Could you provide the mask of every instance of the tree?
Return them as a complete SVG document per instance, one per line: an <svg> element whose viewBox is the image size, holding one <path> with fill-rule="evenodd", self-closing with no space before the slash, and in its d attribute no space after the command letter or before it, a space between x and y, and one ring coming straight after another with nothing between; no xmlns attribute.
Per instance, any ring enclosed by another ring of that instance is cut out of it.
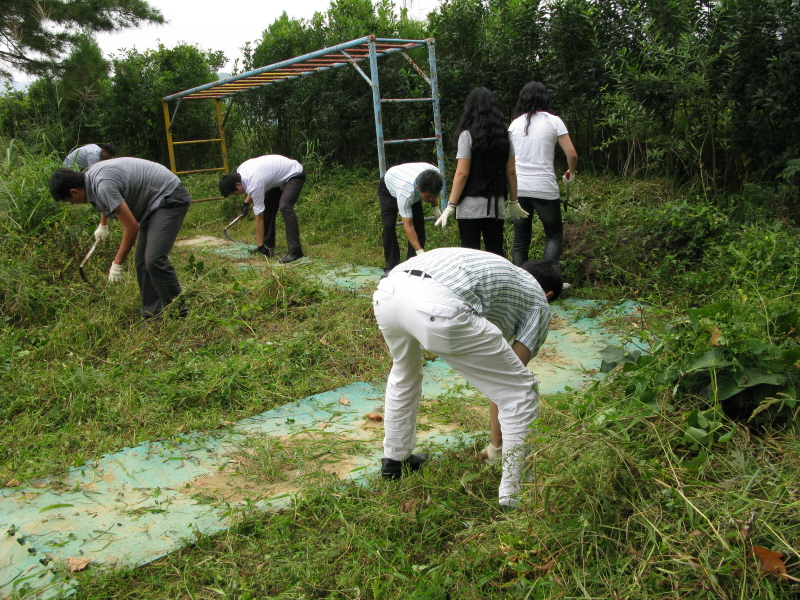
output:
<svg viewBox="0 0 800 600"><path fill-rule="evenodd" d="M168 160L161 99L173 93L215 81L217 72L225 62L224 53L217 51L203 51L192 45L180 44L170 49L160 45L158 49L141 52L134 49L113 60L113 76L107 88L102 91L99 101L104 107L102 117L105 139L115 142L122 153L164 163ZM213 102L195 100L183 102L171 132L176 140L195 140L216 137L217 129ZM181 147L178 160L183 167L192 168L207 165L210 160L219 160L217 145L197 144Z"/></svg>
<svg viewBox="0 0 800 600"><path fill-rule="evenodd" d="M10 79L10 67L34 75L41 75L61 66L61 60L65 53L85 38L87 33L112 32L131 27L138 27L142 22L163 23L164 19L160 12L149 5L146 0L3 0L0 4L0 78Z"/></svg>

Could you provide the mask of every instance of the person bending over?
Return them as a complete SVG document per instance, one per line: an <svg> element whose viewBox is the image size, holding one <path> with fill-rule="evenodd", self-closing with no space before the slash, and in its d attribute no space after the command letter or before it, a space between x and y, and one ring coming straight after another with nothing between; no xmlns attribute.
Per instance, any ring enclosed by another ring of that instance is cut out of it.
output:
<svg viewBox="0 0 800 600"><path fill-rule="evenodd" d="M398 479L407 470L418 470L427 458L426 454L413 454L416 438L416 418L422 389L423 367L423 349L436 354L490 400L498 408L498 421L502 434L503 472L499 490L499 504L509 508L516 506L521 488L521 471L526 453L525 436L530 424L538 417L537 378L525 367L546 339L551 318L550 303L560 295L562 287L561 272L551 261L532 261L519 267L494 254L466 248L441 248L432 250L398 265L382 280L373 296L373 310L393 360L386 387L384 421L384 457L380 464L383 479Z"/></svg>
<svg viewBox="0 0 800 600"><path fill-rule="evenodd" d="M90 203L101 213L101 227L107 227L108 218L116 218L123 227L122 239L111 266L108 278L110 283L122 282L125 275L124 262L136 243L135 264L142 305L141 313L144 318L157 317L182 291L175 271L169 260L169 254L190 206L191 198L178 177L161 165L147 160L126 157L97 162L84 173L65 168L58 168L50 178L49 187L52 197L58 201L67 201L73 204ZM182 302L178 314L185 317L188 313L188 309Z"/></svg>
<svg viewBox="0 0 800 600"><path fill-rule="evenodd" d="M399 212L408 244L407 258L424 253L425 237L424 215L422 201L432 205L435 218L441 217L441 211L437 205L444 181L439 169L428 163L405 163L390 168L381 179L378 186L378 197L381 211L382 231L382 239L386 264L384 271L388 272L400 263L400 252L396 227L396 220Z"/></svg>
<svg viewBox="0 0 800 600"><path fill-rule="evenodd" d="M253 204L253 211L256 222L256 240L257 246L254 251L271 258L274 253L276 233L276 218L279 210L283 217L288 249L287 255L280 259L280 263L289 263L304 256L300 240L298 220L294 208L306 179L305 171L298 161L279 155L266 155L246 160L237 169L237 173L224 175L219 183L219 190L223 196L236 195L246 195L245 202Z"/></svg>
<svg viewBox="0 0 800 600"><path fill-rule="evenodd" d="M97 162L113 158L118 154L114 144L109 143L104 145L90 144L75 148L69 153L62 163L65 168L78 168L84 171Z"/></svg>

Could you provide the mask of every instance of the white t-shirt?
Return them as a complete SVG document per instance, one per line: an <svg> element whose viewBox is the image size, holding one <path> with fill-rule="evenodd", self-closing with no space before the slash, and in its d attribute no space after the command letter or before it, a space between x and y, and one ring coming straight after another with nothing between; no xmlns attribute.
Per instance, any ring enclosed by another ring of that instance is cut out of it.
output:
<svg viewBox="0 0 800 600"><path fill-rule="evenodd" d="M101 146L94 144L89 144L72 150L64 160L62 164L67 168L73 168L75 165L84 170L101 160Z"/></svg>
<svg viewBox="0 0 800 600"><path fill-rule="evenodd" d="M527 115L523 115L514 120L509 127L509 133L516 149L516 168L518 184L518 196L550 200L559 200L559 191L554 166L555 147L559 136L569 133L561 117L545 112L538 112L531 116L527 134L525 134Z"/></svg>
<svg viewBox="0 0 800 600"><path fill-rule="evenodd" d="M239 165L237 172L241 177L242 186L247 194L251 197L253 204L253 213L257 215L263 213L265 208L264 201L266 191L276 187L282 187L291 178L301 174L304 170L302 166L298 161L279 155L266 155L247 160Z"/></svg>
<svg viewBox="0 0 800 600"><path fill-rule="evenodd" d="M505 197L499 197L495 203L495 196L489 201L486 197L466 196L459 201L456 210L456 219L494 218L505 219ZM472 159L472 139L469 131L465 130L459 135L456 159ZM509 157L515 156L515 151L513 141L509 138ZM499 215L495 216L495 205L497 205ZM489 212L487 215L487 200L489 203Z"/></svg>
<svg viewBox="0 0 800 600"><path fill-rule="evenodd" d="M390 194L397 200L398 210L401 218L412 218L412 205L421 199L416 189L415 183L418 176L423 172L429 170L433 170L438 173L439 169L433 165L428 163L405 163L393 167L386 171L384 178L384 182Z"/></svg>

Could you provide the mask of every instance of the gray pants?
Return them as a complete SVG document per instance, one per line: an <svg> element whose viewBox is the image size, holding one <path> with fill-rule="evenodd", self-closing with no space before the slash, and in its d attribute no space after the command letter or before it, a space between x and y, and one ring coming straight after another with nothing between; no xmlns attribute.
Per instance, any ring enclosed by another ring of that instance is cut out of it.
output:
<svg viewBox="0 0 800 600"><path fill-rule="evenodd" d="M164 199L162 206L152 213L140 227L136 245L135 262L142 303L141 315L147 319L158 315L182 291L175 271L168 257L189 208L190 196L181 184L173 194Z"/></svg>

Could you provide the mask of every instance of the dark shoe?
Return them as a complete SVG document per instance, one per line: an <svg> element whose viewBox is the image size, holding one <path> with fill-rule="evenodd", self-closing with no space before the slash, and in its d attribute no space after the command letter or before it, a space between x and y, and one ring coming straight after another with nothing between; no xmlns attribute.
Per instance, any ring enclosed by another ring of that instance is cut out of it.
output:
<svg viewBox="0 0 800 600"><path fill-rule="evenodd" d="M294 253L290 253L285 256L278 261L282 264L286 264L297 260L303 257L305 255L301 252Z"/></svg>
<svg viewBox="0 0 800 600"><path fill-rule="evenodd" d="M386 458L381 458L381 474L383 479L388 480L395 480L400 479L403 475L403 469L404 467L413 472L419 470L427 459L428 455L424 453L419 454L413 454L406 459L402 461Z"/></svg>
<svg viewBox="0 0 800 600"><path fill-rule="evenodd" d="M270 259L273 255L273 249L268 247L264 245L261 245L250 251L251 254L259 253L264 255Z"/></svg>

